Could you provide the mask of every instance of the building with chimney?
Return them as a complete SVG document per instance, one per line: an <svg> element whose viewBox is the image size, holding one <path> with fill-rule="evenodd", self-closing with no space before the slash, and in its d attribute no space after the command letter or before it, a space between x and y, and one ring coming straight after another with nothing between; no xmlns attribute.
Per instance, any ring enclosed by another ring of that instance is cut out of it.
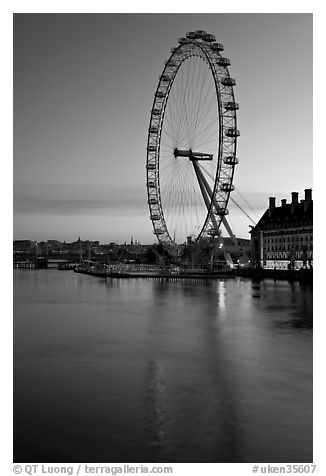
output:
<svg viewBox="0 0 326 476"><path fill-rule="evenodd" d="M291 269L312 268L313 258L313 210L312 189L305 189L305 198L299 201L299 192L291 192L292 198L291 203L287 203L286 199L281 199L281 206L276 206L276 197L269 197L269 206L255 227L251 229L252 262L255 267L260 267L266 269Z"/></svg>

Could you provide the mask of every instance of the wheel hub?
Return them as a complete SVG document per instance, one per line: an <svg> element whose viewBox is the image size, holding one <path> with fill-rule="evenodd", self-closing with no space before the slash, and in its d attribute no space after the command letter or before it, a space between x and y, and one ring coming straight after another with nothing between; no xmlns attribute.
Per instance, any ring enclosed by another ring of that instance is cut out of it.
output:
<svg viewBox="0 0 326 476"><path fill-rule="evenodd" d="M204 153L200 152L193 152L192 149L186 150L181 150L177 148L175 148L173 154L175 158L182 157L187 157L192 161L197 160L195 161L202 160L212 160L213 158L213 154Z"/></svg>

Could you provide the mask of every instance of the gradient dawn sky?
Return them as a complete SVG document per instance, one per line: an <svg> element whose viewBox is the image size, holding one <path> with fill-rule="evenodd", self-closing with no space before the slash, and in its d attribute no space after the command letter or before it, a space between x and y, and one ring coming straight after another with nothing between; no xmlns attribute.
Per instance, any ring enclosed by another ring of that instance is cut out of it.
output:
<svg viewBox="0 0 326 476"><path fill-rule="evenodd" d="M74 241L78 238L122 243L132 238L143 243L155 243L147 202L145 165L148 127L153 98L161 72L173 46L188 30L201 29L213 34L225 47L224 56L231 59L230 75L237 80L236 99L240 104L238 124L241 133L237 153L240 163L237 167L234 182L236 189L232 196L256 222L267 207L269 196L291 199L291 191L297 191L303 199L304 189L312 186L312 14L260 14L238 13L226 14L14 14L14 239ZM248 238L250 220L230 202L230 223L237 236Z"/></svg>

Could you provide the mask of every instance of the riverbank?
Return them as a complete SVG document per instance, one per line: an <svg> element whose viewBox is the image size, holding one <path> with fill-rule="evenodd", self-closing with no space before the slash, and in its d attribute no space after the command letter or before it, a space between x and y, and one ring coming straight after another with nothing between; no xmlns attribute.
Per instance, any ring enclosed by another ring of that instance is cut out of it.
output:
<svg viewBox="0 0 326 476"><path fill-rule="evenodd" d="M245 268L241 268L236 271L236 275L240 277L246 277L258 280L269 278L276 280L284 280L293 281L306 282L313 283L313 269L290 270L270 269L266 269L258 268L260 269Z"/></svg>

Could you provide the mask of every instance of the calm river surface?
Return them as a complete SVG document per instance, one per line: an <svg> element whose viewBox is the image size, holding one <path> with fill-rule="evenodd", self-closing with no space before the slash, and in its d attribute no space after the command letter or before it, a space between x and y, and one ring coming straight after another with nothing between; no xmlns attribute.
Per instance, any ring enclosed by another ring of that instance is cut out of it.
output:
<svg viewBox="0 0 326 476"><path fill-rule="evenodd" d="M14 270L14 462L312 462L312 291L310 287L284 281L265 280L258 283L248 279L222 280L203 282L162 282L158 280L105 280L68 271L46 270Z"/></svg>

